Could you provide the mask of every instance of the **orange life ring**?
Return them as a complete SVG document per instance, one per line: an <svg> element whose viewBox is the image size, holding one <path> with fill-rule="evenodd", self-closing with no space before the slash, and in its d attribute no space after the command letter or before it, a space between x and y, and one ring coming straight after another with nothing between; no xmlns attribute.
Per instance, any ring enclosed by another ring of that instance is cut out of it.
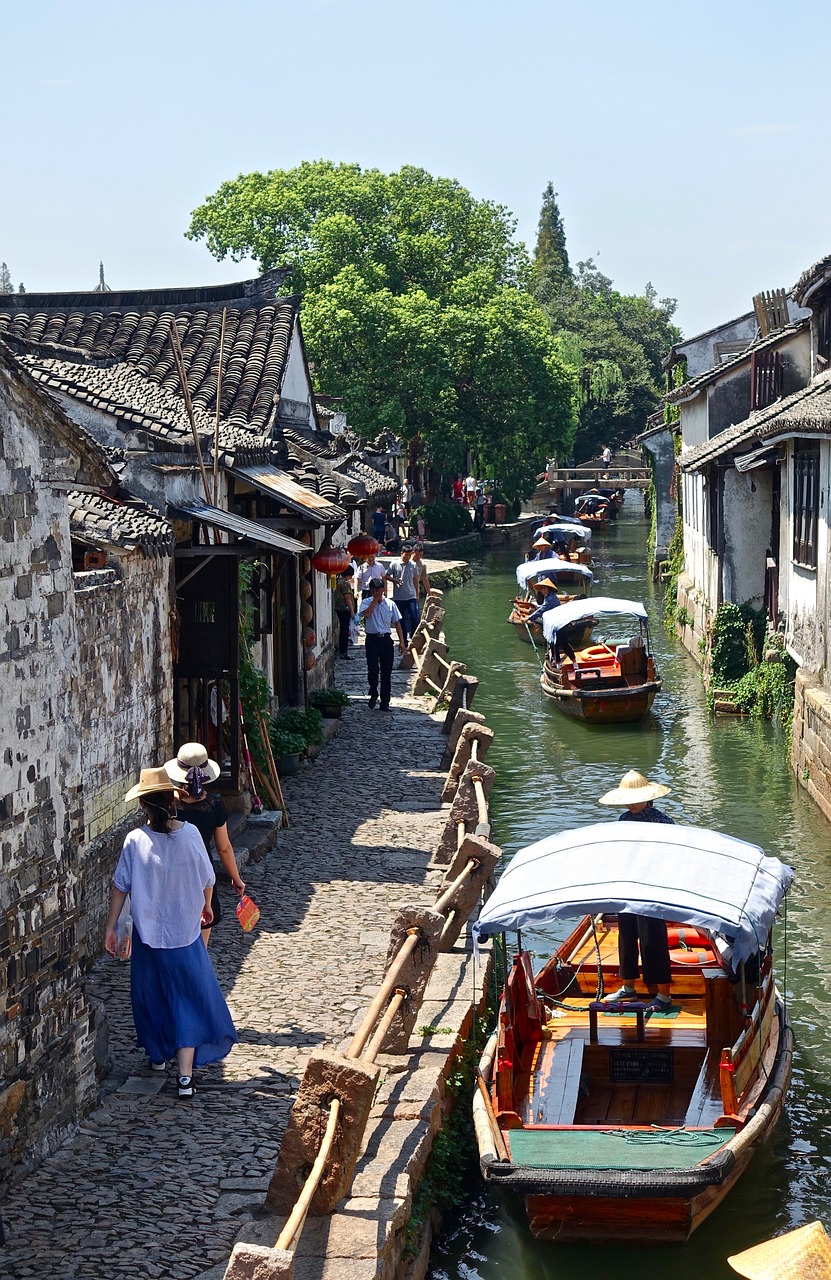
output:
<svg viewBox="0 0 831 1280"><path fill-rule="evenodd" d="M720 962L714 950L709 948L689 950L684 948L669 950L671 965L686 967L691 966L703 968L720 967Z"/></svg>
<svg viewBox="0 0 831 1280"><path fill-rule="evenodd" d="M696 948L701 947L712 950L712 942L708 935L702 932L693 926L684 926L667 924L667 937L670 948Z"/></svg>

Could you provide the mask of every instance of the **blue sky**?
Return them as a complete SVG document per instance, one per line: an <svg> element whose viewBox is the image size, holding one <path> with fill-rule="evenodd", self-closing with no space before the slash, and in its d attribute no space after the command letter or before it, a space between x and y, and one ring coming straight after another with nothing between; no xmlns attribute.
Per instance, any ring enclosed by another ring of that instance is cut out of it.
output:
<svg viewBox="0 0 831 1280"><path fill-rule="evenodd" d="M815 0L719 0L512 0L295 0L234 0L108 0L0 0L0 46L4 71L0 230L0 258L29 290L92 288L101 256L112 288L220 282L255 273L254 264L215 263L203 246L183 239L191 211L227 177L323 157L391 170L407 162L450 177L513 210L521 237L533 246L542 191L550 178L559 194L572 260L591 256L623 291L640 291L649 279L661 295L678 297L678 320L688 335L749 309L754 291L791 285L809 263L831 251L831 178L828 165L829 77L825 66L829 8Z"/></svg>

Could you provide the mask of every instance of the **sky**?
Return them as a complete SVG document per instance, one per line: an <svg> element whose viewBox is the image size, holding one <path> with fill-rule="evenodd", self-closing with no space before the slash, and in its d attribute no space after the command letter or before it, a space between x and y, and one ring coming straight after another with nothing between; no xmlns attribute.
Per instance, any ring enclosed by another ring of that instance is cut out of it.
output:
<svg viewBox="0 0 831 1280"><path fill-rule="evenodd" d="M506 206L517 219L517 235L533 248L542 193L550 179L558 193L572 262L591 257L622 292L641 292L649 280L661 296L678 299L677 320L687 337L751 309L754 292L792 286L804 268L831 251L831 168L826 161L829 144L828 5L814 0L511 0L225 0L0 0L3 93L0 176L0 259L29 291L92 289L102 260L112 289L219 283L255 275L256 263L215 262L203 245L184 239L191 212L226 179L322 158L392 171L408 163L460 181L476 195Z"/></svg>

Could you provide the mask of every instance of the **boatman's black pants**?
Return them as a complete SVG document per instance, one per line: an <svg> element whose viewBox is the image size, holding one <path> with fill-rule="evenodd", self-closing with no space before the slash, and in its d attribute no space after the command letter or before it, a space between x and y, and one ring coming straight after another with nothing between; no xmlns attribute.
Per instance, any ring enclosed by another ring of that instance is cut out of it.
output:
<svg viewBox="0 0 831 1280"><path fill-rule="evenodd" d="M639 915L621 912L618 917L619 939L619 972L621 979L634 982L639 972L638 953L639 947L644 984L649 987L671 983L671 968L665 921Z"/></svg>
<svg viewBox="0 0 831 1280"><path fill-rule="evenodd" d="M378 696L379 672L380 674L380 707L389 707L391 695L391 675L394 657L394 645L390 634L383 635L367 633L365 644L370 702L374 703Z"/></svg>

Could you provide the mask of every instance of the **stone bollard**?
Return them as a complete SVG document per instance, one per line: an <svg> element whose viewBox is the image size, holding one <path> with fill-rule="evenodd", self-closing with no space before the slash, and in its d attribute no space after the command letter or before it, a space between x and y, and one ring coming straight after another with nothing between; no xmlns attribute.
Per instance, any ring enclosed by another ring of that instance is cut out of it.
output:
<svg viewBox="0 0 831 1280"><path fill-rule="evenodd" d="M294 1272L294 1256L292 1252L265 1247L253 1244L239 1243L234 1246L223 1280L293 1280Z"/></svg>
<svg viewBox="0 0 831 1280"><path fill-rule="evenodd" d="M459 739L466 724L476 724L484 726L486 722L484 716L480 713L468 710L460 710L454 720L445 750L443 754L440 767L444 770L449 769L454 756Z"/></svg>
<svg viewBox="0 0 831 1280"><path fill-rule="evenodd" d="M480 780L486 800L493 786L495 771L487 765L470 759L459 779L459 784L450 811L450 821L454 823L462 822L480 824L479 807L473 779ZM477 834L489 835L490 825L488 820L488 831L477 832Z"/></svg>
<svg viewBox="0 0 831 1280"><path fill-rule="evenodd" d="M446 922L440 942L442 952L451 950L457 941L476 904L483 887L501 857L501 849L481 836L467 835L452 860L445 875L440 896L445 893L473 859L479 864L474 872L463 881L454 895L446 912Z"/></svg>
<svg viewBox="0 0 831 1280"><path fill-rule="evenodd" d="M418 671L412 692L417 696L429 692L434 693L442 688L445 682L447 670L449 666L447 659L448 647L445 643L431 636L428 640L417 663Z"/></svg>
<svg viewBox="0 0 831 1280"><path fill-rule="evenodd" d="M442 732L445 736L450 734L456 715L463 709L470 709L479 683L478 677L465 674L457 678L448 709L442 727ZM466 707L461 706L464 700Z"/></svg>
<svg viewBox="0 0 831 1280"><path fill-rule="evenodd" d="M421 618L400 661L400 666L406 670L419 665L420 658L428 641L431 637L441 639L441 627L445 617L445 609L437 604L426 605Z"/></svg>
<svg viewBox="0 0 831 1280"><path fill-rule="evenodd" d="M433 715L442 703L448 701L456 682L466 671L466 665L459 661L454 660L449 663L444 682L435 698L431 711Z"/></svg>
<svg viewBox="0 0 831 1280"><path fill-rule="evenodd" d="M494 732L486 726L473 723L468 723L463 727L444 787L441 798L443 802L450 802L455 797L459 781L471 757L472 745L476 741L479 761L484 760L493 741Z"/></svg>
<svg viewBox="0 0 831 1280"><path fill-rule="evenodd" d="M290 1213L317 1154L325 1126L325 1116L333 1096L341 1101L341 1119L337 1140L330 1163L326 1169L310 1206L311 1215L328 1214L346 1194L351 1183L380 1073L379 1067L329 1051L318 1051L309 1058L301 1085L291 1111L266 1199L269 1206L278 1213Z"/></svg>
<svg viewBox="0 0 831 1280"><path fill-rule="evenodd" d="M381 1053L396 1053L406 1051L439 950L439 942L445 923L443 916L427 908L407 905L400 909L392 927L385 967L386 972L396 955L411 928L418 927L422 935L420 945L413 951L395 984L407 990L407 995L381 1045Z"/></svg>

